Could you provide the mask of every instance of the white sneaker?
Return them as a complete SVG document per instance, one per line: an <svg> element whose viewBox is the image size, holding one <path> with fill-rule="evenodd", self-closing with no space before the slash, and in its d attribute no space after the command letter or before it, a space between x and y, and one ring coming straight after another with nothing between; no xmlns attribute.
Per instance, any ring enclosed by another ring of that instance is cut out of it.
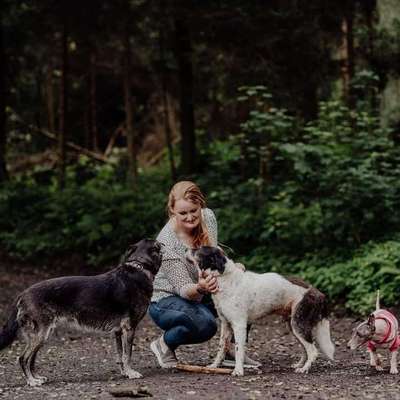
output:
<svg viewBox="0 0 400 400"><path fill-rule="evenodd" d="M178 361L176 357L175 352L168 348L164 341L163 336L157 339L150 344L150 348L154 353L161 368L175 368Z"/></svg>

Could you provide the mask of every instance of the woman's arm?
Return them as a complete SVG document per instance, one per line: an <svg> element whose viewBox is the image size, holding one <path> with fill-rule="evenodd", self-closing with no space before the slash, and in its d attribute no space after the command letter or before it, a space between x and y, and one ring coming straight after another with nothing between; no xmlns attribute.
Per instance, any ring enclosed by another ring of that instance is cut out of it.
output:
<svg viewBox="0 0 400 400"><path fill-rule="evenodd" d="M214 293L217 289L217 283L215 277L211 275L207 276L202 272L197 283L193 279L193 273L191 277L188 271L188 267L181 259L164 259L163 262L162 268L168 281L171 286L171 290L183 298L194 301L201 301L202 297L205 293Z"/></svg>

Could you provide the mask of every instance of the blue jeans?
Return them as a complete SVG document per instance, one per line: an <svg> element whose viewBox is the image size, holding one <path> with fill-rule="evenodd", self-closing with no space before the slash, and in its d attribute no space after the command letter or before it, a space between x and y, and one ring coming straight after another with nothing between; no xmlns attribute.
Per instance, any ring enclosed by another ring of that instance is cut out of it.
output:
<svg viewBox="0 0 400 400"><path fill-rule="evenodd" d="M152 302L149 308L149 313L154 322L164 331L164 338L165 342L171 350L175 350L179 345L201 343L207 341L213 337L217 331L216 313L212 302L203 304L198 302L190 301L178 296L170 296L157 302Z"/></svg>

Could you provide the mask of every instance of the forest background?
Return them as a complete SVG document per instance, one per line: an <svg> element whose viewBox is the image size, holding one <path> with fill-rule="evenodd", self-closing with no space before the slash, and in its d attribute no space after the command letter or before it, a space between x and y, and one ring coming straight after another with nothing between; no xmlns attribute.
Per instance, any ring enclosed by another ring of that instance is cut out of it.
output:
<svg viewBox="0 0 400 400"><path fill-rule="evenodd" d="M166 194L177 179L194 179L208 197L208 206L215 211L219 225L219 238L232 257L245 263L248 269L301 275L329 295L339 309L358 313L372 309L378 287L385 306L400 306L400 3L396 0L370 0L172 1L154 0L20 1L4 0L0 16L0 243L3 256L23 259L36 268L52 260L73 259L88 275L92 266L109 266L117 261L127 245L144 237L153 237L166 221Z"/></svg>

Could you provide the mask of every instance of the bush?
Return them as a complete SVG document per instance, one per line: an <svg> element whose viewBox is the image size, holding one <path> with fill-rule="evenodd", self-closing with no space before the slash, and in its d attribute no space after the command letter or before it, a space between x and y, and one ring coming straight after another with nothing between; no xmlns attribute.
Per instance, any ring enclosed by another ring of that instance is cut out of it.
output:
<svg viewBox="0 0 400 400"><path fill-rule="evenodd" d="M321 266L321 258L318 265L307 265L307 261L303 261L295 268L302 271L302 275L320 289L337 301L340 300L348 310L364 314L374 310L377 289L380 289L381 302L382 306L395 306L400 305L398 290L400 286L400 240L390 240L377 243L372 242L359 248L350 259L336 262L331 265Z"/></svg>
<svg viewBox="0 0 400 400"><path fill-rule="evenodd" d="M92 264L104 262L117 257L127 245L144 237L154 236L162 225L166 218L165 211L166 194L169 188L170 182L160 171L147 173L141 176L134 189L127 189L125 184L115 179L113 167L108 165L96 168L91 178L84 182L78 181L75 167L69 167L67 187L62 191L58 191L55 184L47 185L37 185L34 176L24 177L5 186L0 193L0 242L11 255L26 259L34 259L38 257L49 257L69 253L80 253Z"/></svg>
<svg viewBox="0 0 400 400"><path fill-rule="evenodd" d="M399 246L396 238L400 231L400 147L394 143L391 131L380 127L370 88L376 80L372 74L365 74L356 81L361 100L351 112L341 101L331 100L320 104L318 118L306 124L290 115L288 111L273 106L271 97L263 86L241 89L241 100L249 102L251 107L247 120L241 125L241 132L223 141L215 141L201 150L203 172L193 178L207 195L209 205L216 213L219 226L219 241L234 249L233 258L242 260L250 269L302 275L350 311L363 312L370 309L376 289L380 288L383 300L387 305L398 304L396 289L399 279ZM135 188L127 189L123 164L94 166L84 160L80 164L68 168L66 189L61 192L56 189L53 175L36 173L8 183L0 191L0 242L12 255L34 259L69 253L79 253L94 265L117 257L128 244L144 237L154 236L166 221L165 204L171 184L165 165L141 173Z"/></svg>

